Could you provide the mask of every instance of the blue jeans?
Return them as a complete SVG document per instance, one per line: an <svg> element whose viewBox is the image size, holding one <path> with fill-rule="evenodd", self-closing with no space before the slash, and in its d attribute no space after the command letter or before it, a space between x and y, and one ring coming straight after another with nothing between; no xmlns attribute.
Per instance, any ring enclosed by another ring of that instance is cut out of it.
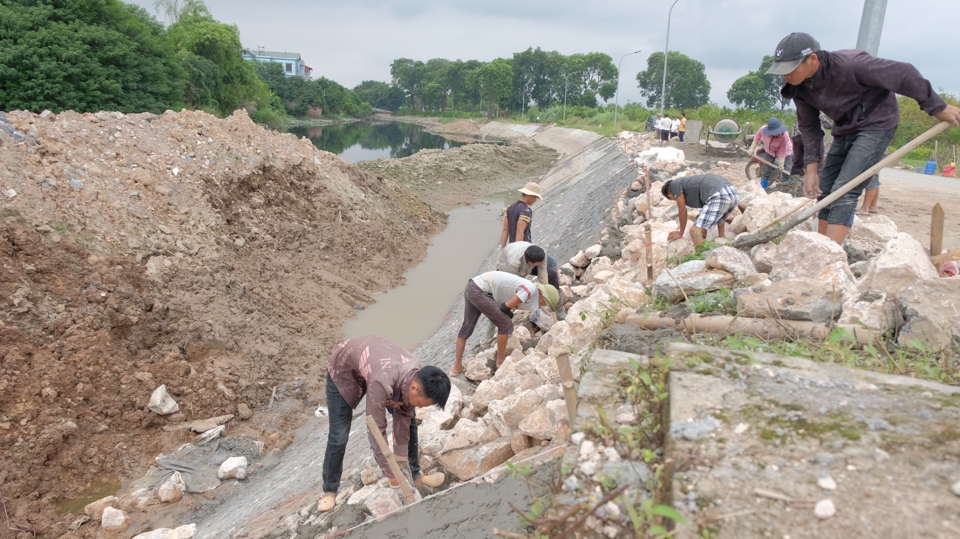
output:
<svg viewBox="0 0 960 539"><path fill-rule="evenodd" d="M331 377L327 374L326 388L327 404L330 422L327 445L322 469L323 491L337 493L341 482L344 456L349 437L353 415L353 410L341 395ZM410 432L410 440L408 446L408 455L411 472L413 479L420 475L420 469L418 455L418 434L416 418L411 419ZM387 406L388 411L392 414L393 410Z"/></svg>
<svg viewBox="0 0 960 539"><path fill-rule="evenodd" d="M825 163L819 186L822 193L818 200L822 200L880 161L894 136L896 128L888 130L860 131L841 136L836 136L825 158ZM866 180L843 195L838 199L819 212L819 219L828 223L846 226L852 226L858 199L867 184Z"/></svg>

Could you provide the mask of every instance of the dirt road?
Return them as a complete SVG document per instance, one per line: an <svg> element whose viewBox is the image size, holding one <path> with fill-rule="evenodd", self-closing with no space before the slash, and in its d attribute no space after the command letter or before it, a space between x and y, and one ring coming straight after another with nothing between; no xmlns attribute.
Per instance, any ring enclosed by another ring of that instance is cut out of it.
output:
<svg viewBox="0 0 960 539"><path fill-rule="evenodd" d="M960 179L919 174L915 172L888 168L881 172L881 196L878 208L880 213L889 217L896 223L899 229L910 234L924 245L929 245L930 221L930 211L936 203L942 204L945 214L944 239L943 244L944 248L953 248L960 247L960 207L954 202L960 199Z"/></svg>

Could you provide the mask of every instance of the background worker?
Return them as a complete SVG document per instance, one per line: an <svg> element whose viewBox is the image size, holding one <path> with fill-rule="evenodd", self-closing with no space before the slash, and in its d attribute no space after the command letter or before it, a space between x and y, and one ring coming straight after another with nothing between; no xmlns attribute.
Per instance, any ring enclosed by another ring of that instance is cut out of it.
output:
<svg viewBox="0 0 960 539"><path fill-rule="evenodd" d="M551 285L543 283L534 284L523 277L500 271L494 271L479 275L469 280L464 290L464 319L456 341L455 362L450 375L460 375L464 370L462 361L467 339L472 335L481 314L487 317L497 328L497 347L496 366L500 367L505 359L506 343L514 329L512 318L517 307L530 312L545 306L555 310L560 298L558 289Z"/></svg>
<svg viewBox="0 0 960 539"><path fill-rule="evenodd" d="M694 244L698 245L705 241L708 230L714 226L718 227L718 237L725 237L725 220L736 206L739 199L739 193L726 178L715 174L702 174L665 181L661 193L668 199L676 202L678 206L679 230L668 233L668 242L682 238L687 224L687 207L702 208L690 232L690 236Z"/></svg>
<svg viewBox="0 0 960 539"><path fill-rule="evenodd" d="M671 139L675 138L679 138L679 128L681 121L678 116L671 121L670 134L669 138Z"/></svg>
<svg viewBox="0 0 960 539"><path fill-rule="evenodd" d="M670 130L672 123L671 119L668 115L664 115L661 119L659 123L660 133L660 141L668 141L669 137Z"/></svg>
<svg viewBox="0 0 960 539"><path fill-rule="evenodd" d="M899 122L899 111L895 94L904 95L915 99L922 110L939 120L960 126L960 109L946 103L911 64L876 58L865 52L856 50L823 51L813 37L805 33L792 33L781 40L774 52L775 61L766 73L783 76L786 83L781 91L782 98L794 100L797 111L797 119L804 145L804 195L822 200L880 161L892 140ZM852 227L857 201L865 186L861 183L819 212L818 232L842 244ZM818 173L817 157L823 142L823 132L820 122L821 111L835 122L832 133L834 140L826 154L822 177Z"/></svg>
<svg viewBox="0 0 960 539"><path fill-rule="evenodd" d="M680 142L684 142L684 138L686 129L686 120L685 113L681 113L680 122L678 129L678 137Z"/></svg>
<svg viewBox="0 0 960 539"><path fill-rule="evenodd" d="M508 207L504 218L500 244L501 248L512 242L521 241L532 242L532 234L531 227L533 215L531 206L542 198L540 185L529 181L524 187L519 190L521 196L519 200Z"/></svg>
<svg viewBox="0 0 960 539"><path fill-rule="evenodd" d="M794 150L791 138L787 133L788 129L777 117L771 117L766 125L761 127L754 136L753 144L748 152L753 156L757 146L762 146L756 155L767 162L774 163L789 172L793 166L794 156ZM765 190L769 185L769 177L779 177L781 172L766 163L762 163L760 184ZM783 181L790 181L788 177Z"/></svg>
<svg viewBox="0 0 960 539"><path fill-rule="evenodd" d="M414 486L421 483L434 487L441 485L445 477L439 473L421 477L418 455L418 435L414 409L436 405L443 409L449 395L451 383L446 373L434 366L423 366L415 356L387 339L373 335L344 341L336 345L327 363L326 392L330 423L322 473L324 493L318 501L318 511L323 512L333 508L341 480L344 457L353 417L353 412L366 394L366 416L372 416L386 440L386 414L388 410L393 416L394 454L404 473ZM393 486L400 486L400 478L395 477L372 433L367 434L378 465Z"/></svg>

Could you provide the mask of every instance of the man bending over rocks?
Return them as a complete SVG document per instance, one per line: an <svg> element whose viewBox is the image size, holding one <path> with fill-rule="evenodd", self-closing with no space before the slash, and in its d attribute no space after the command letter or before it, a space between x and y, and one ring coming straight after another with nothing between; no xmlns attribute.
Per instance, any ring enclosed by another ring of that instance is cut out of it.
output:
<svg viewBox="0 0 960 539"><path fill-rule="evenodd" d="M558 288L542 282L536 285L523 277L500 271L495 271L482 274L469 280L464 291L465 300L464 319L456 341L455 363L450 374L458 375L464 372L462 361L467 339L472 335L481 313L487 317L497 328L497 346L496 367L501 366L505 359L506 344L514 328L512 319L516 308L534 312L538 307L548 306L551 310L555 309L560 299Z"/></svg>
<svg viewBox="0 0 960 539"><path fill-rule="evenodd" d="M525 241L511 243L501 249L497 264L497 270L507 272L522 277L537 275L541 282L546 282L559 289L559 279L556 262L552 258L547 256L542 248Z"/></svg>
<svg viewBox="0 0 960 539"><path fill-rule="evenodd" d="M725 220L736 206L740 196L735 187L724 177L714 174L702 174L666 181L662 187L662 193L667 199L677 201L680 231L669 232L668 240L673 241L682 237L687 224L687 207L702 208L690 232L690 236L694 244L698 245L705 241L708 229L717 226L719 237L724 237Z"/></svg>
<svg viewBox="0 0 960 539"><path fill-rule="evenodd" d="M444 479L442 472L421 477L418 455L418 436L415 409L436 405L440 408L444 407L450 392L451 383L446 373L434 366L424 366L411 354L399 346L381 337L367 336L341 342L335 347L327 363L326 391L330 425L322 472L324 494L318 501L318 511L323 512L333 508L341 480L343 461L352 423L353 411L366 394L366 416L372 416L386 440L386 412L393 414L394 452L403 472L414 485L440 486ZM392 486L398 487L401 479L395 478L372 433L367 434L378 464Z"/></svg>

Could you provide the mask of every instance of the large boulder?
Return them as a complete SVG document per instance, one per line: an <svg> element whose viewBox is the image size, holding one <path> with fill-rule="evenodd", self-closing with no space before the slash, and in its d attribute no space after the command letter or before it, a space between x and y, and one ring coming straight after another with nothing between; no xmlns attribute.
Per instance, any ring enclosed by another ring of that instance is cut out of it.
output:
<svg viewBox="0 0 960 539"><path fill-rule="evenodd" d="M723 288L730 288L735 284L736 280L733 275L723 270L707 269L704 260L693 260L680 265L672 269L664 269L653 283L653 292L657 297L661 297L671 302L676 302L684 298L684 292L688 296L701 292L713 291Z"/></svg>
<svg viewBox="0 0 960 539"><path fill-rule="evenodd" d="M460 420L450 432L446 443L442 451L446 452L487 442L492 441L500 437L499 433L495 426L485 418L475 420Z"/></svg>
<svg viewBox="0 0 960 539"><path fill-rule="evenodd" d="M749 203L742 209L742 214L735 218L731 224L731 232L738 233L745 231L751 233L756 233L769 225L776 218L777 208L774 202L767 197L763 196L759 196L751 199Z"/></svg>
<svg viewBox="0 0 960 539"><path fill-rule="evenodd" d="M417 416L422 422L422 428L433 430L447 430L453 427L459 418L461 410L463 406L463 395L461 390L455 385L451 385L450 392L445 406L442 410L434 406L418 411Z"/></svg>
<svg viewBox="0 0 960 539"><path fill-rule="evenodd" d="M960 277L930 279L914 283L902 289L899 293L898 300L905 322L899 333L898 342L902 345L908 345L913 341L920 341L930 350L939 350L960 343L960 281Z"/></svg>
<svg viewBox="0 0 960 539"><path fill-rule="evenodd" d="M924 248L918 241L908 234L904 233L898 233L886 244L880 254L869 262L865 273L859 284L860 290L877 290L893 295L897 294L903 289L918 281L939 279L938 272L931 262L929 256Z"/></svg>
<svg viewBox="0 0 960 539"><path fill-rule="evenodd" d="M881 331L897 327L900 323L900 315L896 299L883 292L875 291L867 291L844 298L843 312L839 320L839 324L861 326L871 329Z"/></svg>
<svg viewBox="0 0 960 539"><path fill-rule="evenodd" d="M517 432L538 440L549 440L554 438L562 426L569 426L569 418L565 400L552 400L542 404L520 422Z"/></svg>
<svg viewBox="0 0 960 539"><path fill-rule="evenodd" d="M481 382L471 400L471 405L476 411L480 411L486 408L492 401L504 399L510 395L530 389L538 387L542 382L538 376L534 374L521 375L515 373L514 375L503 377L498 376Z"/></svg>
<svg viewBox="0 0 960 539"><path fill-rule="evenodd" d="M494 401L489 404L487 416L502 436L511 435L519 426L522 420L536 409L545 399L535 390L528 390L521 393L513 394L502 400Z"/></svg>
<svg viewBox="0 0 960 539"><path fill-rule="evenodd" d="M777 248L776 256L773 260L773 266L771 274L777 274L784 271L796 277L817 278L824 267L835 262L847 262L847 256L843 249L835 242L826 236L816 232L794 229L786 234Z"/></svg>
<svg viewBox="0 0 960 539"><path fill-rule="evenodd" d="M761 291L752 291L741 294L737 297L737 311L739 316L758 318L780 318L788 320L826 322L837 319L842 312L842 293L832 285L808 278L792 278L775 282Z"/></svg>
<svg viewBox="0 0 960 539"><path fill-rule="evenodd" d="M749 276L757 273L756 267L750 257L742 251L728 246L721 246L713 250L707 259L705 265L706 269L717 269L725 271L733 275L737 281L743 281Z"/></svg>
<svg viewBox="0 0 960 539"><path fill-rule="evenodd" d="M767 242L753 247L750 252L750 256L755 268L758 272L770 274L773 270L774 261L777 255L778 247L775 243Z"/></svg>
<svg viewBox="0 0 960 539"><path fill-rule="evenodd" d="M125 530L129 527L131 520L127 513L119 509L116 509L112 507L105 507L101 517L101 527L105 530L111 532L120 532Z"/></svg>
<svg viewBox="0 0 960 539"><path fill-rule="evenodd" d="M453 474L461 480L466 481L474 478L502 464L514 455L511 443L511 437L504 437L491 442L453 450L445 453L439 457L439 464L447 471Z"/></svg>
<svg viewBox="0 0 960 539"><path fill-rule="evenodd" d="M868 260L878 255L889 241L898 233L897 226L889 217L882 215L875 215L855 224L845 241L844 248L851 263Z"/></svg>
<svg viewBox="0 0 960 539"><path fill-rule="evenodd" d="M367 498L363 504L374 518L378 518L388 514L402 507L401 501L396 491L391 488L379 488L368 498Z"/></svg>

